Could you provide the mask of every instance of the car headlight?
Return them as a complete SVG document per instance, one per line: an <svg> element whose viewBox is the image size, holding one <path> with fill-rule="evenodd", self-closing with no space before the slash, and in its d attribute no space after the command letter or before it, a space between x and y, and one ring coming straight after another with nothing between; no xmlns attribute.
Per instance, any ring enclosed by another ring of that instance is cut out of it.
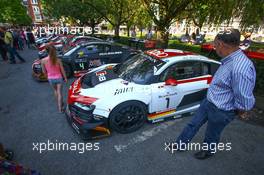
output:
<svg viewBox="0 0 264 175"><path fill-rule="evenodd" d="M89 111L96 109L95 108L95 106L93 105L87 105L76 102L75 101L74 105L84 110Z"/></svg>

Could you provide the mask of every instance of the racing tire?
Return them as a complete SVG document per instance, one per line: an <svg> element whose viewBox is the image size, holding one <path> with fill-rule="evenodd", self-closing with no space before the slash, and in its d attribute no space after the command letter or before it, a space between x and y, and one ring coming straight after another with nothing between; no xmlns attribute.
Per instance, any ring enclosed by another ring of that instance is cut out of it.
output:
<svg viewBox="0 0 264 175"><path fill-rule="evenodd" d="M119 133L125 134L133 132L137 130L143 126L147 119L147 112L145 104L142 103L137 101L129 101L120 104L116 107L113 110L110 114L109 120L109 124L110 128Z"/></svg>
<svg viewBox="0 0 264 175"><path fill-rule="evenodd" d="M72 70L72 69L70 65L66 63L63 63L63 65L67 78L71 77L73 73Z"/></svg>

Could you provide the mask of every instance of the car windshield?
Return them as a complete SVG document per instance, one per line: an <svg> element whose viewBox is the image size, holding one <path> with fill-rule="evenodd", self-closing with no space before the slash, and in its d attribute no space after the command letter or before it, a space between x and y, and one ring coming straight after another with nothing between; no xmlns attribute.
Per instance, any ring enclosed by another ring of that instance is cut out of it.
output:
<svg viewBox="0 0 264 175"><path fill-rule="evenodd" d="M67 50L64 52L65 57L66 56L69 56L74 52L80 47L78 44L77 46L71 47Z"/></svg>
<svg viewBox="0 0 264 175"><path fill-rule="evenodd" d="M164 61L156 59L146 55L142 54L137 54L139 55L134 56L128 60L121 64L115 67L114 72L118 74L119 77L127 81L130 81L139 84L148 84L154 76L154 73L164 65L165 63Z"/></svg>

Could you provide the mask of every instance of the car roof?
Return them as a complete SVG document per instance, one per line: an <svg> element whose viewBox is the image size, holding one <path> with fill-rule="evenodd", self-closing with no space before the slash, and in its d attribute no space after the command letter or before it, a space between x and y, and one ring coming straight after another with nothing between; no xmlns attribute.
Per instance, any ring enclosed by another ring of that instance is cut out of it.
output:
<svg viewBox="0 0 264 175"><path fill-rule="evenodd" d="M79 38L84 39L91 39L100 40L102 39L90 36L76 36L73 38L77 39L81 39Z"/></svg>
<svg viewBox="0 0 264 175"><path fill-rule="evenodd" d="M95 44L101 44L114 45L110 42L106 41L86 41L88 42L81 43L80 46L85 46Z"/></svg>
<svg viewBox="0 0 264 175"><path fill-rule="evenodd" d="M145 51L145 55L146 54L156 59L158 59L167 62L174 62L182 60L194 60L209 61L218 63L219 62L210 59L204 56L196 54L196 53L185 51L180 50L176 49L153 49L155 50L151 50Z"/></svg>
<svg viewBox="0 0 264 175"><path fill-rule="evenodd" d="M193 53L175 49L156 49L152 50L149 50L145 52L146 54L151 56L157 59L165 59L177 56L193 55L195 54Z"/></svg>

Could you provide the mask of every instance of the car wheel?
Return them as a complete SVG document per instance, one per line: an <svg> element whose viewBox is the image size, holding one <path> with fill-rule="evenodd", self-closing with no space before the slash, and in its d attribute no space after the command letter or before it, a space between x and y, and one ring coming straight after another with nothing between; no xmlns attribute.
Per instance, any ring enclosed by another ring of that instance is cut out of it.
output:
<svg viewBox="0 0 264 175"><path fill-rule="evenodd" d="M63 63L63 65L67 78L71 77L72 75L72 70L70 65L66 63Z"/></svg>
<svg viewBox="0 0 264 175"><path fill-rule="evenodd" d="M135 131L142 127L145 122L147 118L147 114L145 105L140 102L134 101L130 101L128 102L122 103L116 107L114 109L111 113L110 115L109 122L110 128L120 133L130 133Z"/></svg>

